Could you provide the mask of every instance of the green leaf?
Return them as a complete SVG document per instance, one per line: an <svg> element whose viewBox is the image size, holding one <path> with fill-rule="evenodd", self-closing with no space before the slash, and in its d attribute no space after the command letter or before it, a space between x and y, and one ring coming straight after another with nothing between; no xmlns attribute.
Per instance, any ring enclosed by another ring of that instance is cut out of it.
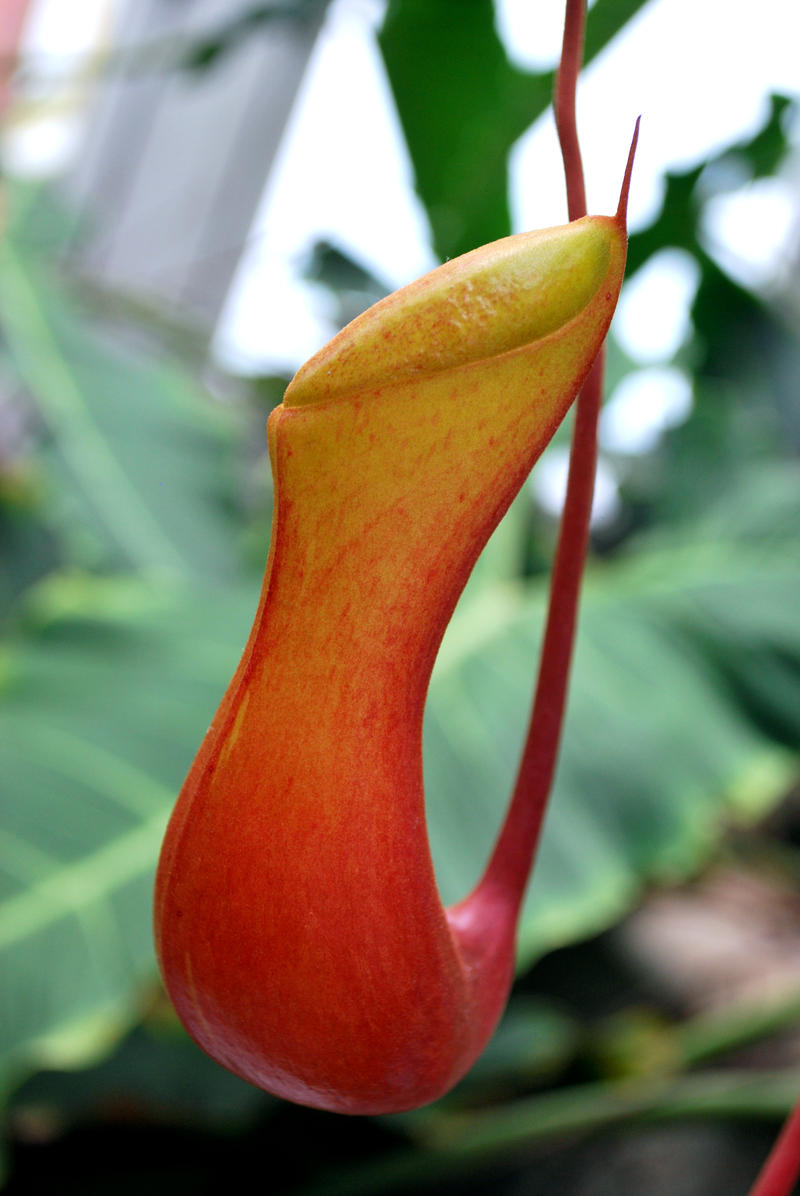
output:
<svg viewBox="0 0 800 1196"><path fill-rule="evenodd" d="M145 358L103 333L99 314L84 310L76 295L55 280L24 236L17 241L8 236L0 245L0 331L5 339L8 357L46 430L46 447L43 451L47 513L66 541L69 558L96 568L122 567L209 577L229 576L237 568L238 552L234 514L232 458L235 426L231 413L212 404L180 369L168 362Z"/></svg>
<svg viewBox="0 0 800 1196"><path fill-rule="evenodd" d="M496 33L492 0L469 0L455 5L451 0L391 0L379 41L415 172L417 189L430 218L436 252L444 260L511 232L507 195L507 161L512 145L547 108L553 91L553 73L532 74L518 69L509 60ZM587 19L586 60L590 61L642 6L645 0L597 0Z"/></svg>
<svg viewBox="0 0 800 1196"><path fill-rule="evenodd" d="M256 594L227 591L206 595L183 587L170 594L137 582L71 577L48 584L39 593L24 635L10 646L0 668L0 727L4 777L0 810L0 1076L24 1075L32 1067L82 1062L102 1050L130 1019L142 984L154 975L151 923L152 878L162 834L178 788L223 691L251 620Z"/></svg>
<svg viewBox="0 0 800 1196"><path fill-rule="evenodd" d="M649 517L661 521L692 520L723 494L735 504L743 466L796 454L800 438L796 378L800 364L800 344L794 324L762 296L751 292L728 276L705 249L704 208L707 198L735 189L777 167L788 153L788 117L796 107L780 96L773 96L763 126L747 139L734 143L710 160L682 173L667 173L662 212L649 227L630 236L627 268L629 278L656 253L670 247L688 252L699 266L699 284L690 310L694 335L680 353L679 363L693 374L693 411L687 420L665 437L658 451L658 468L640 472L639 493L649 505Z"/></svg>
<svg viewBox="0 0 800 1196"><path fill-rule="evenodd" d="M800 631L792 616L800 590L800 561L796 547L729 542L663 547L593 571L585 593L562 756L545 832L521 927L520 959L527 964L543 952L606 927L630 907L647 881L673 881L693 873L711 853L720 830L730 818L752 820L785 794L800 768L795 747L800 699ZM432 847L443 898L451 902L464 896L480 876L512 786L530 703L544 609L544 590L500 585L485 588L456 613L439 658L427 710L425 763Z"/></svg>
<svg viewBox="0 0 800 1196"><path fill-rule="evenodd" d="M661 212L648 227L630 235L627 262L628 275L632 276L653 254L666 247L681 248L695 254L698 245L697 224L701 199L696 185L702 177L706 193L716 189L715 181L731 180L731 165L739 168L734 185L741 185L743 174L746 179L766 177L776 172L788 150L787 117L792 110L791 100L779 95L771 95L770 109L764 124L752 137L733 143L708 161L683 172L667 172Z"/></svg>

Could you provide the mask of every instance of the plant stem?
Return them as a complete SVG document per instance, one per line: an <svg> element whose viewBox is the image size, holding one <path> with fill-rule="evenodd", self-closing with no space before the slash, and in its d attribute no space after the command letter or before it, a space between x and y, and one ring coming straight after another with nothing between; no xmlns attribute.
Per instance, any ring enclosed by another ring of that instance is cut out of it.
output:
<svg viewBox="0 0 800 1196"><path fill-rule="evenodd" d="M748 1196L790 1196L800 1175L800 1102L798 1102L786 1122Z"/></svg>
<svg viewBox="0 0 800 1196"><path fill-rule="evenodd" d="M581 584L587 551L597 455L597 425L603 387L603 355L599 354L578 397L565 502L550 589L549 604L532 713L509 810L484 878L488 885L495 883L522 896L537 847L558 757L577 620ZM583 55L585 20L585 0L567 0L561 63L556 79L554 106L566 180L569 217L574 220L586 214L585 188L575 114L575 93Z"/></svg>
<svg viewBox="0 0 800 1196"><path fill-rule="evenodd" d="M561 58L555 81L554 113L563 162L567 194L568 215L570 222L587 214L585 185L576 117L576 102L577 84L582 66L584 51L586 7L585 0L567 0Z"/></svg>
<svg viewBox="0 0 800 1196"><path fill-rule="evenodd" d="M520 1099L492 1109L465 1113L451 1113L439 1108L387 1119L387 1125L408 1131L415 1146L313 1184L308 1191L319 1196L343 1196L400 1190L443 1190L455 1176L534 1153L539 1145L567 1144L577 1136L616 1126L652 1125L681 1120L779 1119L790 1106L798 1081L798 1071L762 1072L728 1070L668 1078L590 1084ZM756 1189L750 1196L788 1196L789 1188Z"/></svg>
<svg viewBox="0 0 800 1196"><path fill-rule="evenodd" d="M779 998L754 1004L743 1004L711 1013L700 1014L676 1027L675 1034L677 1047L683 1067L693 1067L721 1054L725 1054L753 1042L778 1033L800 1023L800 992L794 991Z"/></svg>

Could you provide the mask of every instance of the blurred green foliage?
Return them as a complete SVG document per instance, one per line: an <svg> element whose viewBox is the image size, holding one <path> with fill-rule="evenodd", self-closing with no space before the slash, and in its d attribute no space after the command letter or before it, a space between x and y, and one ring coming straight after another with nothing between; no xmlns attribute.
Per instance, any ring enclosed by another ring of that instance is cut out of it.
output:
<svg viewBox="0 0 800 1196"><path fill-rule="evenodd" d="M233 1135L237 1150L265 1135L276 1151L272 1190L334 1191L319 1175L338 1170L341 1191L411 1190L518 1151L521 1143L639 1115L743 1113L772 1116L786 1105L796 1077L757 1076L738 1105L723 1079L687 1077L685 1089L617 1090L619 1060L632 1056L628 1036L587 1049L580 1012L536 996L538 968L482 1063L442 1108L356 1130L352 1123L278 1105L211 1065L184 1038L157 996L150 927L150 889L160 838L175 794L236 663L255 607L269 519L263 440L263 396L274 402L277 380L234 385L226 402L205 391L195 362L176 358L77 285L60 254L60 229L70 222L48 193L8 182L9 224L0 251L0 745L0 1078L17 1136L17 1175L39 1175L25 1133L51 1140L122 1098L143 1121L186 1129L189 1155L203 1133ZM633 907L647 884L680 882L714 857L727 825L754 823L787 794L800 773L800 542L798 333L782 312L730 279L704 246L700 223L711 184L732 157L747 178L779 171L787 153L788 99L776 97L762 132L685 174L669 176L659 219L630 240L631 274L665 248L680 248L699 264L691 336L676 359L693 373L693 412L622 479L623 515L589 571L561 768L522 928L520 966L606 928ZM444 898L460 898L477 878L508 794L529 706L553 528L525 494L489 544L452 622L434 676L426 725L425 760L432 847ZM550 98L551 78L511 67L496 35L489 0L454 6L444 0L391 0L379 40L438 252L444 258L508 232L506 170L508 150ZM323 246L308 271L337 290L343 315L376 293L376 282ZM207 1191L232 1169L221 1139L213 1138L222 1160L133 1177L172 1191ZM590 17L588 53L597 52L640 7L640 0L597 0ZM681 1074L680 1033L664 1014L653 1056ZM109 1174L98 1165L97 1187L75 1160L67 1192L108 1191ZM292 1134L315 1140L319 1155L291 1161ZM615 380L637 368L614 343L610 355ZM586 1077L599 1058L616 1060L608 1075ZM529 1096L551 1082L558 1091Z"/></svg>
<svg viewBox="0 0 800 1196"><path fill-rule="evenodd" d="M435 250L442 261L511 233L507 191L507 158L513 145L550 103L553 87L553 73L528 73L511 64L495 29L492 0L468 0L457 9L445 0L390 0L380 38L380 44L414 168L417 188L430 220ZM646 0L595 0L587 20L585 61L589 62L642 6Z"/></svg>

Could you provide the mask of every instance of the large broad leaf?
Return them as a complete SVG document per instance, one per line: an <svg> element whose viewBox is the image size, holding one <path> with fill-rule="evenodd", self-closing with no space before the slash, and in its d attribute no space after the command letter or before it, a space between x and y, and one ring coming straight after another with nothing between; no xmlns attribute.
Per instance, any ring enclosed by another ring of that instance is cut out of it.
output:
<svg viewBox="0 0 800 1196"><path fill-rule="evenodd" d="M795 616L800 594L800 493L796 467L772 465L741 473L734 491L681 534L655 536L620 559L588 570L561 759L540 851L521 925L520 962L607 925L630 906L647 879L671 881L689 874L704 861L728 819L753 820L784 795L800 771L800 627ZM427 712L426 774L432 843L442 894L448 902L463 896L477 879L503 812L498 795L510 792L527 719L545 606L544 588L514 584L507 522L495 534L507 543L500 558L493 540L486 550L500 567L474 577L447 633L437 664Z"/></svg>
<svg viewBox="0 0 800 1196"><path fill-rule="evenodd" d="M8 236L0 242L0 334L5 341L7 366L15 370L43 427L45 507L52 525L58 528L70 559L95 567L126 567L211 577L227 576L238 566L237 521L233 516L232 451L236 443L233 415L210 400L175 364L126 348L117 328L115 340L103 332L98 312L89 310L49 269L22 213L15 209ZM12 208L18 209L32 202L30 192L12 191Z"/></svg>
<svg viewBox="0 0 800 1196"><path fill-rule="evenodd" d="M255 594L222 591L216 596L184 588L172 593L133 581L99 581L75 576L47 583L38 595L25 630L3 657L0 716L3 768L0 811L0 1070L13 1076L38 1065L78 1062L130 1018L143 981L154 975L151 933L152 876L160 842L174 797L223 690L252 614Z"/></svg>
<svg viewBox="0 0 800 1196"><path fill-rule="evenodd" d="M169 593L129 582L76 578L51 582L41 593L4 667L0 725L3 747L0 936L0 1057L14 1074L46 1062L79 1058L98 1037L125 1023L142 979L154 974L150 929L151 882L160 839L171 802L240 652L257 594L226 589L213 594L182 586ZM727 819L755 817L782 794L797 769L797 756L781 744L800 734L800 628L792 616L800 593L800 562L786 502L772 539L743 534L654 550L594 571L586 596L562 764L522 930L522 960L598 929L625 912L646 880L679 878L700 864ZM527 712L544 601L541 589L492 581L484 573L457 614L440 656L427 710L426 759L430 829L441 888L447 901L463 895L479 876L509 792ZM768 701L773 689L785 721L776 727Z"/></svg>
<svg viewBox="0 0 800 1196"><path fill-rule="evenodd" d="M553 88L553 73L534 74L521 71L509 61L495 28L492 0L470 0L456 5L450 0L391 0L379 41L415 172L417 189L431 221L436 253L444 260L511 232L507 195L507 159L514 142L548 108ZM596 0L587 22L586 58L589 62L642 6L645 0Z"/></svg>
<svg viewBox="0 0 800 1196"><path fill-rule="evenodd" d="M727 819L753 819L786 792L799 767L797 756L752 717L753 703L740 700L746 687L763 702L771 693L785 703L783 728L800 734L800 634L780 612L794 608L800 595L800 562L737 553L727 544L724 549L667 550L593 576L585 594L561 763L521 930L520 955L524 963L547 950L607 925L631 906L646 879L675 880L692 872L706 858ZM429 704L427 772L433 846L444 898L457 899L476 881L501 816L497 795L510 792L527 712L544 604L541 594L489 588L456 618L452 647L445 645ZM712 629L726 649L718 657L706 650ZM730 685L730 670L738 671L739 687Z"/></svg>
<svg viewBox="0 0 800 1196"><path fill-rule="evenodd" d="M29 621L0 653L0 1065L6 1078L48 1061L80 1061L128 1020L143 978L154 975L150 926L151 878L158 845L174 795L227 680L236 650L243 642L257 583L252 578L241 606L229 595L242 568L242 519L235 502L235 458L243 449L233 412L216 405L176 363L140 351L130 329L112 339L96 311L87 309L44 260L63 232L31 190L13 189L8 234L0 247L0 336L3 368L24 395L35 440L19 476L28 480L28 499L3 491L0 524L3 607L20 600L30 582L66 560L74 572L46 583L26 605ZM126 576L88 579L73 566L126 569ZM215 585L224 593L219 631Z"/></svg>

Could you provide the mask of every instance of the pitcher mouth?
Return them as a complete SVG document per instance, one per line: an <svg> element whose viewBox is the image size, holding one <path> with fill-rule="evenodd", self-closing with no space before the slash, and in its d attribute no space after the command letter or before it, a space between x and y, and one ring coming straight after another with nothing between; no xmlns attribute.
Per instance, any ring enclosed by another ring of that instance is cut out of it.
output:
<svg viewBox="0 0 800 1196"><path fill-rule="evenodd" d="M615 216L586 216L567 225L506 237L452 260L383 299L352 321L299 370L287 388L282 405L287 408L313 406L426 377L525 348L562 328L588 306L602 285L612 264L615 243L625 238L628 195L639 126L637 119Z"/></svg>
<svg viewBox="0 0 800 1196"><path fill-rule="evenodd" d="M568 225L504 238L447 263L374 305L350 324L298 371L283 397L285 407L310 406L424 377L503 355L537 342L570 322L590 303L608 274L617 222L611 217L587 217Z"/></svg>

